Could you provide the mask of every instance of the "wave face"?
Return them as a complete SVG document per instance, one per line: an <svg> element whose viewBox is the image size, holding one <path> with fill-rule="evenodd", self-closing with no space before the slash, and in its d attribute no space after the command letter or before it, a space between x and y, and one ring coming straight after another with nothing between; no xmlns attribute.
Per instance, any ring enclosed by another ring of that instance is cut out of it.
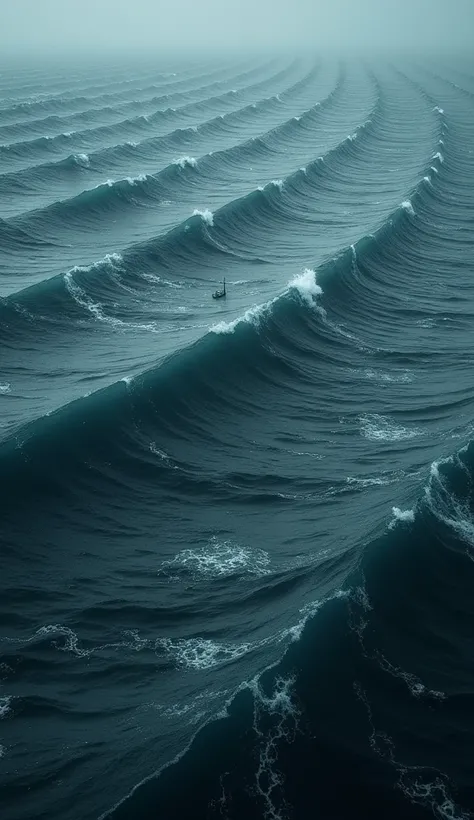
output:
<svg viewBox="0 0 474 820"><path fill-rule="evenodd" d="M464 820L474 815L472 600L474 564L474 362L469 343L474 311L471 262L474 257L474 67L467 60L389 64L314 56L234 62L79 66L66 75L59 68L3 67L0 76L0 360L0 775L3 816L10 818L231 818L446 818ZM226 299L211 298L226 278Z"/></svg>

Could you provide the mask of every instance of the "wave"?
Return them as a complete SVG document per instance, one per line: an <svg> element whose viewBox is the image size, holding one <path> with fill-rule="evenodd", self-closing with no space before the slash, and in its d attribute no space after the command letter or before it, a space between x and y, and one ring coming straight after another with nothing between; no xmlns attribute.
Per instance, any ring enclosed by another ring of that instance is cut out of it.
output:
<svg viewBox="0 0 474 820"><path fill-rule="evenodd" d="M63 159L36 166L31 166L26 169L1 175L2 185L7 192L20 193L30 190L42 190L44 185L56 180L63 183L66 175L76 177L78 174L84 176L84 172L93 173L105 172L113 164L128 162L132 158L148 162L155 157L157 151L177 151L180 145L186 147L199 141L199 137L219 135L223 128L231 124L241 128L249 122L253 122L259 117L271 111L275 104L273 96L209 119L196 126L180 127L161 136L142 139L137 142L130 140L91 152L78 151ZM284 92L290 97L311 82L318 71L318 66L314 66L303 78ZM261 86L268 83L260 83L245 90L246 94L253 93ZM59 138L58 149L63 141Z"/></svg>
<svg viewBox="0 0 474 820"><path fill-rule="evenodd" d="M306 816L310 806L319 813L330 805L332 814L345 817L356 805L369 804L377 816L418 815L417 806L441 817L467 818L471 794L449 752L434 741L444 732L467 731L461 703L471 697L469 684L471 661L463 655L454 672L450 658L459 641L458 626L460 612L469 618L473 569L471 557L472 538L458 522L474 520L474 442L432 470L424 495L413 512L398 515L398 523L370 542L357 545L358 564L334 590L308 606L284 656L255 677L240 685L216 717L207 718L182 753L140 784L103 817L123 820L137 814L147 817L156 811L167 817L208 817L214 805L231 816L257 817ZM183 649L182 660L202 664L218 650L204 643ZM316 791L306 763L317 759L318 787ZM458 512L446 523L445 498L450 498ZM400 713L410 713L410 733L400 722ZM457 603L451 617L448 613L454 592ZM441 606L444 612L442 635L439 631ZM374 792L374 771L378 773L379 788ZM333 790L334 770L340 788ZM190 787L183 793L181 782ZM356 766L360 776L352 777Z"/></svg>
<svg viewBox="0 0 474 820"><path fill-rule="evenodd" d="M140 269L156 273L156 264L162 265L169 269L188 262L194 264L201 257L209 266L213 256L226 256L229 263L234 259L259 262L259 254L251 251L251 242L254 235L257 250L260 244L261 224L274 229L289 229L292 221L298 214L298 205L306 209L309 196L318 195L321 183L340 173L341 160L353 159L362 144L361 134L370 139L376 122L376 116L359 127L357 140L348 138L324 157L318 159L289 177L283 183L271 184L223 207L216 213L202 221L199 212L177 228L153 241L129 249L124 256L130 281L138 281L133 271ZM170 166L156 177L140 178L102 186L96 190L80 196L68 203L70 218L77 218L83 226L85 214L102 212L107 208L121 209L126 204L167 199L171 187L174 191L182 175L199 173L200 163L184 160ZM409 221L414 215L414 204L422 203L427 191L426 183L422 180L396 214L389 217L375 239L375 244L389 242L394 229L404 228L411 223L401 220L404 213ZM362 255L372 237L364 237L355 246L324 265L329 270L342 268L338 280L344 287L347 280L352 290L353 253L362 262ZM32 293L41 301L41 284L28 293L14 297L31 304ZM61 279L57 278L48 286L61 286ZM63 220L69 211L61 210ZM374 111L378 111L381 103L377 102ZM245 245L238 238L245 235ZM213 228L212 236L207 229ZM54 213L54 206L49 210Z"/></svg>
<svg viewBox="0 0 474 820"><path fill-rule="evenodd" d="M105 125L84 130L68 130L53 136L40 136L35 139L0 145L0 159L4 156L6 164L14 160L33 161L42 156L53 155L64 150L64 138L70 139L72 137L75 144L88 150L96 144L108 139L116 141L122 139L141 139L151 130L155 133L158 125L182 119L191 115L208 115L209 111L215 111L215 106L229 104L233 106L241 94L251 94L270 85L288 75L293 70L291 66L282 70L275 76L238 91L232 90L196 101L186 102L179 107L160 108L148 114L143 114L126 119L112 125Z"/></svg>
<svg viewBox="0 0 474 820"><path fill-rule="evenodd" d="M16 144L23 137L33 135L54 137L55 133L60 134L67 131L78 132L86 126L90 126L97 122L100 128L120 127L127 112L134 112L136 116L148 116L166 108L187 106L206 101L211 93L226 87L231 82L239 83L247 78L247 74L236 77L232 77L227 81L221 81L201 86L191 91L153 96L140 101L135 99L117 108L110 106L90 109L86 108L76 113L63 117L51 115L41 119L16 122L10 125L0 126L0 142ZM286 69L270 79L272 82L277 81L281 75L285 76L290 69ZM256 84L256 88L267 85L270 80L265 79Z"/></svg>
<svg viewBox="0 0 474 820"><path fill-rule="evenodd" d="M104 213L110 209L120 207L125 203L136 205L141 202L166 200L177 193L177 183L185 179L184 175L176 174L176 170L186 171L190 169L200 172L208 176L219 171L224 159L227 164L234 158L241 162L247 159L250 153L259 152L262 147L267 150L263 137L246 144L226 151L213 153L199 160L181 161L179 159L156 174L115 182L111 180L79 195L68 201L61 201L36 212L30 212L11 219L10 223L24 225L28 222L34 225L39 225L44 222L56 221L56 212L60 211L62 220L73 219L78 222L80 217L82 228L86 216L95 217L98 210ZM331 102L339 92L343 81L341 76L335 89L323 103L319 103L307 113L308 118ZM82 161L78 161L77 156L73 158L72 164L77 167L90 167L90 155L82 155ZM282 126L268 133L274 138L286 127ZM281 191L284 182L277 179L275 187Z"/></svg>
<svg viewBox="0 0 474 820"><path fill-rule="evenodd" d="M127 83L125 90L114 92L100 90L99 94L92 93L97 87L83 89L83 93L76 96L59 95L39 100L35 99L17 103L0 109L0 123L13 120L17 124L23 121L31 125L35 123L31 118L38 114L47 115L65 112L69 113L78 110L79 115L85 114L115 103L129 102L131 93L133 97L130 105L156 99L156 93L166 91L161 97L170 97L178 92L182 94L193 93L207 88L216 90L231 82L238 83L245 82L257 74L263 73L274 66L275 61L271 60L236 75L232 69L214 69L210 72L202 74L193 72L190 77L177 80L167 77L165 82L160 84L154 83L145 86ZM184 91L179 91L184 87Z"/></svg>
<svg viewBox="0 0 474 820"><path fill-rule="evenodd" d="M252 359L255 366L263 356L258 372L277 373L292 371L267 350L264 337L259 341L257 325L252 328L257 331L257 338L247 337L246 329L253 325L244 316L242 330L226 334L228 341L224 341L223 333L215 329L190 348L171 357L167 362L124 385L119 383L72 404L17 431L14 438L0 445L0 469L13 473L25 467L24 456L28 452L28 463L31 468L46 446L50 451L51 479L55 473L54 462L56 457L64 458L67 450L71 458L81 461L84 453L81 442L86 429L92 449L107 416L111 414L107 422L109 430L107 437L111 445L114 439L112 417L122 425L131 411L130 399L136 405L140 394L147 405L153 395L163 397L158 400L163 409L158 413L164 430L180 404L194 403L192 390L196 390L197 399L206 383L210 388L209 376L216 387L227 370L226 350L230 345L239 363L239 368L246 368ZM314 275L309 271L291 281L282 298L260 310L261 317L267 316L273 333L273 347L279 339L283 345L285 337L279 329L278 314L283 311L284 324L288 324L288 316L293 315L298 327L301 310L312 310L320 291L314 280ZM85 295L74 281L72 274L66 283L78 304L84 308ZM201 384L188 375L195 366L196 359L206 362L203 373L205 381ZM115 258L102 262L102 269L120 268L121 258ZM176 385L187 382L191 391L189 395L176 393ZM83 427L82 412L87 411L90 419L98 413L96 421ZM100 305L91 303L90 309L95 311L97 318L104 319ZM167 459L160 459L161 470L170 471ZM186 474L181 470L175 471L178 483L183 477L187 481ZM145 448L148 460L151 446L147 440ZM153 408L153 426L158 422ZM230 340L232 336L236 337L236 344ZM58 450L52 441L58 441ZM171 412L168 422L164 419ZM34 476L34 467L29 478ZM137 443L141 451L142 444Z"/></svg>

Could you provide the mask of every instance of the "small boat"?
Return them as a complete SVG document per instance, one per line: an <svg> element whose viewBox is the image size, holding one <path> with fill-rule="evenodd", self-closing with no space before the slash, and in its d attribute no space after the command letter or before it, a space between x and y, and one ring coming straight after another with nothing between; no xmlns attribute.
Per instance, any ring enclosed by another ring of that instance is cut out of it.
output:
<svg viewBox="0 0 474 820"><path fill-rule="evenodd" d="M212 293L212 298L215 299L226 297L226 290L225 279L224 277L223 284L223 288L219 290L219 289Z"/></svg>

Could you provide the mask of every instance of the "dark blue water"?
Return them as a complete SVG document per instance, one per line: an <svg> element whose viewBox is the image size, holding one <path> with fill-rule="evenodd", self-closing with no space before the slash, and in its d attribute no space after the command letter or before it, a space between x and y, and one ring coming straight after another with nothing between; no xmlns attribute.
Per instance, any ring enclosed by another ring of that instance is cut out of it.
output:
<svg viewBox="0 0 474 820"><path fill-rule="evenodd" d="M1 65L0 82L0 808L6 820L133 818L437 818L464 820L474 815L474 441L474 360L471 341L474 312L474 66L469 59L334 60L311 56L252 59ZM226 277L226 299L210 298Z"/></svg>

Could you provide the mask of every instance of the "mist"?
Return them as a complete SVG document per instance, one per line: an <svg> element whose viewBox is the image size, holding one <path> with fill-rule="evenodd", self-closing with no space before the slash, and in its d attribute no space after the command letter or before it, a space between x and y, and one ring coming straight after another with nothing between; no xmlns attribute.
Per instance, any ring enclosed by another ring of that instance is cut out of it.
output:
<svg viewBox="0 0 474 820"><path fill-rule="evenodd" d="M194 0L177 0L166 3L154 0L36 0L21 0L7 4L4 0L0 16L0 46L3 53L16 54L39 52L49 55L72 52L162 51L186 52L264 50L294 48L376 52L390 50L457 51L471 48L474 29L474 3L470 0L455 0L449 3L438 0L401 0L389 3L384 0L287 0L209 0L199 3Z"/></svg>

